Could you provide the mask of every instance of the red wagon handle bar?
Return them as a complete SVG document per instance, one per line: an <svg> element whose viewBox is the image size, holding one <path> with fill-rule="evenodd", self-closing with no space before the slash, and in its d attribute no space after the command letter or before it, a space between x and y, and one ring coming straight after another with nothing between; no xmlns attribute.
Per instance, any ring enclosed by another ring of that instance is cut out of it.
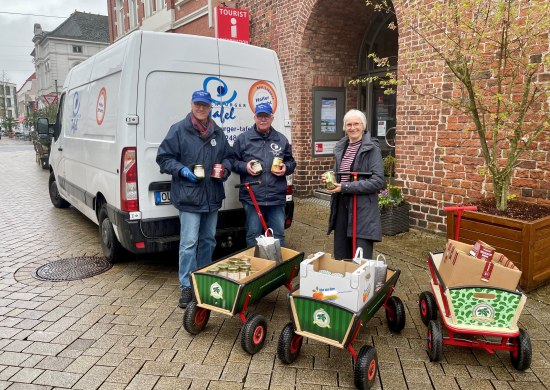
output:
<svg viewBox="0 0 550 390"><path fill-rule="evenodd" d="M264 231L266 235L271 235L262 213L260 209L253 191L252 190L251 186L254 185L258 185L262 183L262 182L263 181L259 180L257 181L247 182L240 184L235 185L235 188L240 188L244 187L247 189L253 204L260 220L263 230Z"/></svg>
<svg viewBox="0 0 550 390"><path fill-rule="evenodd" d="M352 230L352 255L355 256L357 245L356 240L357 242L357 194L353 194L353 217ZM372 172L348 172L340 171L335 174L340 175L350 175L353 177L353 181L357 181L359 176L369 178L372 176Z"/></svg>
<svg viewBox="0 0 550 390"><path fill-rule="evenodd" d="M444 211L452 212L455 211L457 212L457 219L455 229L455 236L453 240L458 241L459 237L460 225L462 215L464 211L475 211L477 210L477 206L447 206L449 207L444 207Z"/></svg>

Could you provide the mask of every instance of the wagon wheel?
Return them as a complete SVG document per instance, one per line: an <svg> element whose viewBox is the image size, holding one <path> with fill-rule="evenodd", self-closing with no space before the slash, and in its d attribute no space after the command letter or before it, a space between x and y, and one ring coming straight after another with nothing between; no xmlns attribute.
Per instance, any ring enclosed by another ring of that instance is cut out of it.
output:
<svg viewBox="0 0 550 390"><path fill-rule="evenodd" d="M388 300L386 306L386 317L389 329L393 332L400 332L404 328L406 319L405 314L405 309L403 303L400 298L395 296L391 296Z"/></svg>
<svg viewBox="0 0 550 390"><path fill-rule="evenodd" d="M283 329L280 335L278 344L277 353L278 357L283 363L290 364L294 362L299 355L303 340L303 337L295 333L295 327L293 323L289 322Z"/></svg>
<svg viewBox="0 0 550 390"><path fill-rule="evenodd" d="M203 308L199 307L196 301L192 300L187 306L183 318L183 325L185 330L190 334L195 335L199 333L204 329L208 322L210 315L210 310Z"/></svg>
<svg viewBox="0 0 550 390"><path fill-rule="evenodd" d="M441 327L440 323L437 321L431 320L428 325L427 340L428 356L429 354L430 361L437 361L441 360L443 353L443 339Z"/></svg>
<svg viewBox="0 0 550 390"><path fill-rule="evenodd" d="M425 291L420 294L419 299L419 307L421 318L423 323L427 326L430 320L437 320L437 307L434 296L430 291Z"/></svg>
<svg viewBox="0 0 550 390"><path fill-rule="evenodd" d="M357 389L363 390L367 390L371 388L375 382L378 368L377 348L365 345L361 349L358 354L354 369L354 383Z"/></svg>
<svg viewBox="0 0 550 390"><path fill-rule="evenodd" d="M531 362L532 358L532 348L530 338L527 332L522 328L520 328L520 334L516 337L511 340L512 344L515 348L515 350L510 351L510 357L512 365L518 370L523 371L530 367Z"/></svg>
<svg viewBox="0 0 550 390"><path fill-rule="evenodd" d="M244 351L250 354L254 354L261 350L265 342L267 331L267 322L265 318L261 315L249 315L242 329L241 334L241 345Z"/></svg>

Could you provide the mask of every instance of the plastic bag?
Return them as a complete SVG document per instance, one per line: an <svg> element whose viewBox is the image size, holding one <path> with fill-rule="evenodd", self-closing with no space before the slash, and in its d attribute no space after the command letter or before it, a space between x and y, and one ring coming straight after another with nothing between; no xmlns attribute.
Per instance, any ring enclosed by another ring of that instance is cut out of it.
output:
<svg viewBox="0 0 550 390"><path fill-rule="evenodd" d="M254 256L265 259L277 261L278 263L282 262L280 243L279 239L274 238L272 230L268 229L265 233L265 235L262 235L256 238L257 243L255 247L255 251ZM271 236L268 235L268 231L271 231Z"/></svg>

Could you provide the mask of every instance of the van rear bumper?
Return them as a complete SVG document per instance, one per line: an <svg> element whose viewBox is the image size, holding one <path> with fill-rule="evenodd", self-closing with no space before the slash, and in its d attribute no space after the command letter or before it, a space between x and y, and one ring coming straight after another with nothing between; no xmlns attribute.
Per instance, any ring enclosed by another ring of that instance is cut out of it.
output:
<svg viewBox="0 0 550 390"><path fill-rule="evenodd" d="M124 248L135 254L143 254L177 250L179 246L179 235L180 223L178 217L163 218L131 221L128 213L119 210L107 209L114 214L109 216L117 227L119 241ZM244 210L240 208L235 210L223 210L219 212L216 236L217 245L214 254L215 259L235 252L246 247L245 217ZM286 202L286 208L285 228L290 227L293 217L294 201Z"/></svg>

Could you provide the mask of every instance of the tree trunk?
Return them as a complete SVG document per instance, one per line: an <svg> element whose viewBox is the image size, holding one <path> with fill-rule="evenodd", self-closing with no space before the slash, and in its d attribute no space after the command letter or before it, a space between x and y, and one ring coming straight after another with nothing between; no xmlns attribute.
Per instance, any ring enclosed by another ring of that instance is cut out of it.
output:
<svg viewBox="0 0 550 390"><path fill-rule="evenodd" d="M511 180L511 173L503 176L497 177L493 177L493 182L496 205L497 209L503 211L507 209L507 205L509 192L509 188Z"/></svg>

